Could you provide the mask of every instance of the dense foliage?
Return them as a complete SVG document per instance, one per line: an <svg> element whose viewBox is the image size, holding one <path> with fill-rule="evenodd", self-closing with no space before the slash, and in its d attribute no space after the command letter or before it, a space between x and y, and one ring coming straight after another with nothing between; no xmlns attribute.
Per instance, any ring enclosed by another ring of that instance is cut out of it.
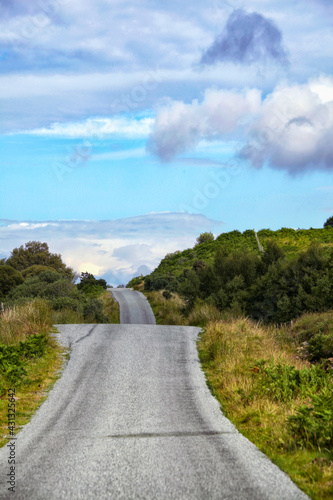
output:
<svg viewBox="0 0 333 500"><path fill-rule="evenodd" d="M16 248L11 252L11 256L7 259L6 263L21 272L32 266L46 266L51 268L60 273L72 278L74 273L72 269L68 267L63 263L60 255L56 254L50 253L48 244L34 241L30 241L23 246Z"/></svg>
<svg viewBox="0 0 333 500"><path fill-rule="evenodd" d="M85 273L81 273L80 283L76 286L79 290L83 290L87 295L95 295L99 293L101 289L107 290L107 282L103 279L97 279L91 274L87 272L83 272Z"/></svg>
<svg viewBox="0 0 333 500"><path fill-rule="evenodd" d="M328 227L330 227L328 226L333 227L333 216L332 216L328 218L324 224L324 228Z"/></svg>
<svg viewBox="0 0 333 500"><path fill-rule="evenodd" d="M191 249L167 255L154 272L143 278L145 290L150 291L165 289L170 292L178 292L185 300L189 312L197 300L203 300L215 306L221 311L230 311L236 314L245 314L254 319L268 322L283 323L298 317L304 312L316 312L327 311L333 307L333 228L328 226L324 229L296 230L284 228L278 231L262 230L257 233L264 252L260 251L254 231L223 233L214 240L209 238ZM137 285L139 279L135 279L129 285Z"/></svg>
<svg viewBox="0 0 333 500"><path fill-rule="evenodd" d="M0 266L0 298L5 296L14 288L19 284L23 283L23 278L22 274L11 266L5 264Z"/></svg>
<svg viewBox="0 0 333 500"><path fill-rule="evenodd" d="M82 273L80 283L76 286L74 282L76 276L73 270L65 265L60 255L50 253L47 243L32 241L13 250L9 259L0 261L0 300L5 308L10 307L36 299L45 299L53 310L57 312L61 322L67 317L74 322L81 322L80 318L87 322L93 322L104 323L108 322L108 317L103 313L104 305L98 298L106 288L106 281L102 279L97 279L90 273Z"/></svg>
<svg viewBox="0 0 333 500"><path fill-rule="evenodd" d="M37 334L27 338L25 341L21 341L16 345L0 345L0 371L1 375L0 388L0 396L4 393L5 387L12 385L17 387L26 373L26 365L32 358L40 357L44 354L48 341L48 336L45 334Z"/></svg>

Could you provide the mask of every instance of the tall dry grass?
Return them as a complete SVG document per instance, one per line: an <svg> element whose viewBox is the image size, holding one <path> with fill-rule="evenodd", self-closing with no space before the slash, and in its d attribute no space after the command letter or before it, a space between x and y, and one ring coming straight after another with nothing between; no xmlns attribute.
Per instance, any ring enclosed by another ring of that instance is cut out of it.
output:
<svg viewBox="0 0 333 500"><path fill-rule="evenodd" d="M40 299L36 299L23 305L18 305L5 310L0 316L0 343L7 345L15 344L29 336L40 333L48 333L52 328L53 322L52 311L47 301Z"/></svg>
<svg viewBox="0 0 333 500"><path fill-rule="evenodd" d="M289 400L274 398L265 385L266 375L263 367L293 366L299 370L311 367L309 362L299 359L295 346L284 337L284 333L272 327L263 326L246 318L241 318L225 321L213 321L207 324L198 343L200 356L209 386L221 404L224 413L237 427L241 432L253 442L276 463L288 473L297 484L315 499L325 499L332 498L333 466L329 453L302 448L288 429L288 417L296 414L302 404L310 404L312 399L307 396L297 396ZM312 480L307 471L311 469L314 473Z"/></svg>
<svg viewBox="0 0 333 500"><path fill-rule="evenodd" d="M170 325L186 325L187 323L186 319L181 312L185 306L185 302L176 294L172 294L172 297L170 299L166 299L163 295L163 291L154 291L152 292L144 292L147 296L156 318L157 324Z"/></svg>

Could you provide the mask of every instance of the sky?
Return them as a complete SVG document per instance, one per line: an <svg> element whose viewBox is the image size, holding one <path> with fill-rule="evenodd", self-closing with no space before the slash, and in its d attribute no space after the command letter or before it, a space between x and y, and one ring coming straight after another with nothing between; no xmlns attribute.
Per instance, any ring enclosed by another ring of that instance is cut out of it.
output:
<svg viewBox="0 0 333 500"><path fill-rule="evenodd" d="M154 0L84 0L0 0L0 258L8 257L12 249L32 240L47 241L51 251L62 255L65 262L79 272L90 272L114 285L128 282L132 276L150 273L167 253L192 247L201 232L212 231L215 235L232 230L322 227L327 218L333 214L333 66L331 54L333 43L333 5L331 0L217 0L161 3Z"/></svg>

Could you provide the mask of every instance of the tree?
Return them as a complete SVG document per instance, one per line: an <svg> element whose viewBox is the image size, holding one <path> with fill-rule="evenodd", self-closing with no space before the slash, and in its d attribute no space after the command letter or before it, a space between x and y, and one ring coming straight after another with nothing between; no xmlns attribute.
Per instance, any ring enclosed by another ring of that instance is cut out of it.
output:
<svg viewBox="0 0 333 500"><path fill-rule="evenodd" d="M201 233L200 235L196 240L196 245L197 245L208 242L213 241L214 241L214 236L212 232L203 232L205 233Z"/></svg>
<svg viewBox="0 0 333 500"><path fill-rule="evenodd" d="M103 289L107 289L107 282L103 279L97 279L91 274L87 272L82 272L81 275L80 282L77 286L78 289L83 291L86 294L99 294Z"/></svg>
<svg viewBox="0 0 333 500"><path fill-rule="evenodd" d="M11 256L7 259L6 263L19 271L23 271L32 266L45 266L49 267L71 279L73 278L73 270L65 265L62 261L61 255L59 254L50 253L48 244L35 241L31 241L17 248L16 248L11 252Z"/></svg>
<svg viewBox="0 0 333 500"><path fill-rule="evenodd" d="M5 296L14 288L22 283L23 283L23 278L21 273L10 266L5 264L0 266L0 296Z"/></svg>
<svg viewBox="0 0 333 500"><path fill-rule="evenodd" d="M333 216L332 216L328 218L324 224L324 228L329 227L333 227Z"/></svg>

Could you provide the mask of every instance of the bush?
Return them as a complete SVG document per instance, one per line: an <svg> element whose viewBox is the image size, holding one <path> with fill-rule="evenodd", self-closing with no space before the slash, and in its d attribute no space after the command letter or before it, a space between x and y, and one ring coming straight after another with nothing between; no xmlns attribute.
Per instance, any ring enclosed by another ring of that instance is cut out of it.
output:
<svg viewBox="0 0 333 500"><path fill-rule="evenodd" d="M309 361L317 361L324 358L328 358L333 357L333 333L326 335L321 334L323 333L318 333L311 338L308 345Z"/></svg>
<svg viewBox="0 0 333 500"><path fill-rule="evenodd" d="M51 304L52 308L56 311L64 309L71 309L72 311L81 312L83 308L82 304L76 299L71 297L59 297L57 298L52 300Z"/></svg>
<svg viewBox="0 0 333 500"><path fill-rule="evenodd" d="M320 366L314 366L307 368L297 369L293 366L285 364L271 364L265 366L266 363L260 361L255 364L260 370L258 381L255 391L260 394L268 396L274 401L281 402L289 402L296 397L300 397L304 398L317 392L321 389L328 387L332 384L332 380Z"/></svg>
<svg viewBox="0 0 333 500"><path fill-rule="evenodd" d="M23 277L21 273L9 265L0 265L0 297L4 297L13 289L17 286L23 283Z"/></svg>
<svg viewBox="0 0 333 500"><path fill-rule="evenodd" d="M69 280L65 279L61 279L48 284L41 294L41 296L50 299L55 299L61 297L69 297L75 290L75 286Z"/></svg>
<svg viewBox="0 0 333 500"><path fill-rule="evenodd" d="M172 298L172 294L167 290L164 290L162 294L163 296L166 300L170 300Z"/></svg>
<svg viewBox="0 0 333 500"><path fill-rule="evenodd" d="M331 227L333 227L333 216L332 216L328 218L324 224L324 228Z"/></svg>
<svg viewBox="0 0 333 500"><path fill-rule="evenodd" d="M174 291L177 287L177 283L174 277L175 276L157 275L149 275L144 278L144 290L149 291L155 291L164 289L168 289L170 291Z"/></svg>
<svg viewBox="0 0 333 500"><path fill-rule="evenodd" d="M107 317L103 312L103 306L102 302L101 302L95 298L91 298L93 299L88 299L87 302L84 307L83 313L85 321L85 322L89 322L94 323L94 322L101 323L108 323L108 319Z"/></svg>
<svg viewBox="0 0 333 500"><path fill-rule="evenodd" d="M196 244L199 245L203 243L214 241L214 236L212 232L203 232L205 233L201 233L200 235L196 240Z"/></svg>
<svg viewBox="0 0 333 500"><path fill-rule="evenodd" d="M91 274L87 272L83 272L85 273L81 273L80 283L77 286L78 290L82 289L85 293L89 293L93 290L96 294L96 287L98 287L103 290L106 290L107 286L107 282L103 279L97 279Z"/></svg>
<svg viewBox="0 0 333 500"><path fill-rule="evenodd" d="M290 432L299 443L305 447L316 447L320 449L326 448L328 450L332 449L333 443L333 408L332 387L324 389L321 393L313 395L311 405L302 405L298 410L296 414L288 417L288 427Z"/></svg>
<svg viewBox="0 0 333 500"><path fill-rule="evenodd" d="M20 341L18 345L0 345L0 374L1 376L0 393L3 394L5 387L11 385L18 385L26 373L25 366L26 362L31 359L37 357L41 357L44 353L48 342L48 338L46 334L37 334L32 336L24 341Z"/></svg>
<svg viewBox="0 0 333 500"><path fill-rule="evenodd" d="M22 271L22 275L24 278L28 278L33 276L37 276L41 274L49 271L53 272L57 274L59 280L60 275L52 268L47 266L41 265L33 265L23 270Z"/></svg>
<svg viewBox="0 0 333 500"><path fill-rule="evenodd" d="M48 244L35 241L31 241L23 245L18 248L14 248L6 262L19 271L22 271L34 265L41 266L47 266L63 274L72 280L73 276L73 270L69 268L63 263L60 255L51 253L50 254Z"/></svg>

